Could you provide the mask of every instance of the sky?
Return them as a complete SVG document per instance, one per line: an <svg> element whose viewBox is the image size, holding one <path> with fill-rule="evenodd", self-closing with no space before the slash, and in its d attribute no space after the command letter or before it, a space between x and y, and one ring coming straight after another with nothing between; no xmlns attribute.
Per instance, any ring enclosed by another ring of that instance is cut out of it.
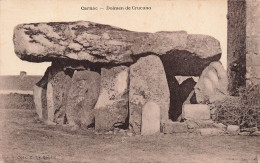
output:
<svg viewBox="0 0 260 163"><path fill-rule="evenodd" d="M14 48L12 39L13 35L13 30L16 25L24 23L49 22L70 21L77 21L82 20L111 25L133 31L144 32L169 31L175 31L184 30L188 32L188 34L203 34L212 36L220 41L222 52L221 62L226 69L227 60L227 21L226 17L227 11L227 0L152 0L99 0L95 1L91 0L22 0L0 0L0 75L19 75L20 71L26 71L28 75L43 75L47 67L50 66L50 62L38 63L33 63L20 60L14 52ZM124 7L128 6L151 7L151 10L141 11L132 10L128 11L121 11L101 10L91 11L81 10L81 6L90 7L106 8L106 6L111 6Z"/></svg>

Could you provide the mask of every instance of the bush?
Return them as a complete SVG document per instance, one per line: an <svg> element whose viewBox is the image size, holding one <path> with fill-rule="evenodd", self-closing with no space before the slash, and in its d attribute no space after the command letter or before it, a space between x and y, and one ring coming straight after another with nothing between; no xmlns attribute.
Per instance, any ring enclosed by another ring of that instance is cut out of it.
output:
<svg viewBox="0 0 260 163"><path fill-rule="evenodd" d="M239 90L240 93L239 96L227 96L223 101L219 101L214 103L214 107L216 107L216 121L220 122L226 125L232 124L233 125L239 125L241 129L242 128L246 128L255 127L260 128L260 89L259 85L249 87L245 88Z"/></svg>

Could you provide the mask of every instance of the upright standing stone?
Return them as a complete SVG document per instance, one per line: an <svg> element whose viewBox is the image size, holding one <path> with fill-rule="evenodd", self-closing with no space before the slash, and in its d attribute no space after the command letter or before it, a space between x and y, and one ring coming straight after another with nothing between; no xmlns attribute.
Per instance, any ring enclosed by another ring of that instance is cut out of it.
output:
<svg viewBox="0 0 260 163"><path fill-rule="evenodd" d="M86 70L82 70L84 71L75 71L72 78L72 84L69 90L69 92L66 105L66 115L68 122L69 125L74 126L78 126L87 127L93 123L94 123L94 114L93 110L98 98L100 87L100 76L97 72Z"/></svg>
<svg viewBox="0 0 260 163"><path fill-rule="evenodd" d="M152 135L160 133L160 108L157 103L151 102L147 102L142 109L142 119L141 134L144 135Z"/></svg>
<svg viewBox="0 0 260 163"><path fill-rule="evenodd" d="M47 106L47 92L48 76L50 69L50 67L48 67L44 75L40 81L36 83L36 84L33 88L34 101L36 110L36 112L38 115L40 120L44 122L46 122L48 117Z"/></svg>
<svg viewBox="0 0 260 163"><path fill-rule="evenodd" d="M53 87L51 83L48 83L47 86L47 91L46 93L47 97L46 95L47 99L47 119L46 123L49 125L55 125L54 120L54 114L55 110L54 105L53 92L54 94L53 89Z"/></svg>
<svg viewBox="0 0 260 163"><path fill-rule="evenodd" d="M99 98L97 103L95 107L95 129L98 130L111 130L116 125L125 125L128 114L129 86L129 67L123 66L117 66L119 67L107 68L102 68L101 71L101 90Z"/></svg>
<svg viewBox="0 0 260 163"><path fill-rule="evenodd" d="M42 111L43 113L42 102L42 94L43 88L40 87L36 85L34 85L33 90L33 94L36 111L37 115L38 113L39 119L39 120L43 120L43 115Z"/></svg>
<svg viewBox="0 0 260 163"><path fill-rule="evenodd" d="M226 71L220 62L212 62L209 66L205 68L200 76L199 80L195 86L195 89L196 99L198 103L210 103L223 99L228 93L227 89L228 87L228 81Z"/></svg>
<svg viewBox="0 0 260 163"><path fill-rule="evenodd" d="M52 66L49 73L48 80L49 80L47 86L47 97L48 117L48 123L50 124L55 123L60 124L64 124L65 122L65 116L66 106L65 104L67 100L68 93L72 80L70 76L66 74L65 73L61 67Z"/></svg>
<svg viewBox="0 0 260 163"><path fill-rule="evenodd" d="M42 112L43 120L41 121L46 122L47 122L48 117L47 102L47 85L44 87L43 87L41 95L42 103Z"/></svg>
<svg viewBox="0 0 260 163"><path fill-rule="evenodd" d="M142 109L147 102L150 101L156 103L160 108L161 117L161 121L167 120L169 119L168 115L170 99L170 95L166 77L162 63L159 57L154 55L150 55L145 57L140 58L135 64L131 65L130 70L130 81L129 104L129 119L130 127L135 133L139 134L141 130L141 125Z"/></svg>

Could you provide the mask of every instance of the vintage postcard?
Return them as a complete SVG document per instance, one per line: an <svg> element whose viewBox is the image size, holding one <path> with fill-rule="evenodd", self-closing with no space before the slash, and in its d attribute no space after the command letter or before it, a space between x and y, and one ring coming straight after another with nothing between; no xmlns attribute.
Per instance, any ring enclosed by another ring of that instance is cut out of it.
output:
<svg viewBox="0 0 260 163"><path fill-rule="evenodd" d="M108 0L0 0L0 162L151 162L260 162L260 127L260 68L260 0Z"/></svg>

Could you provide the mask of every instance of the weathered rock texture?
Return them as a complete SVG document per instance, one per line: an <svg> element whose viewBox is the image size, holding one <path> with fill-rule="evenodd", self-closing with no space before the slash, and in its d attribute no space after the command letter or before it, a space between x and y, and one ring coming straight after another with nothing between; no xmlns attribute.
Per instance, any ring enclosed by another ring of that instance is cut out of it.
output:
<svg viewBox="0 0 260 163"><path fill-rule="evenodd" d="M260 56L259 58L260 50L260 9L259 11L260 4L260 0L238 0L236 1L232 0L228 0L228 16L227 14L228 22L228 44L227 55L228 67L229 87L229 91L232 95L234 94L238 94L238 87L245 87L247 81L247 84L260 84Z"/></svg>
<svg viewBox="0 0 260 163"><path fill-rule="evenodd" d="M223 130L216 128L202 128L200 129L199 130L201 135L204 136L210 136L221 135L225 132Z"/></svg>
<svg viewBox="0 0 260 163"><path fill-rule="evenodd" d="M160 106L161 120L169 120L168 111L169 111L170 95L166 77L162 63L159 57L153 55L141 58L134 64L130 66L130 82L129 103L129 107L130 115L129 120L130 126L135 133L140 133L141 128L141 124L142 108L148 101L153 102Z"/></svg>
<svg viewBox="0 0 260 163"><path fill-rule="evenodd" d="M79 126L88 127L95 125L95 130L111 130L115 127L129 127L136 134L140 134L141 130L143 135L157 134L164 123L165 133L180 132L188 128L182 124L177 123L171 124L169 118L176 121L182 112L182 106L184 102L191 103L197 94L200 104L212 99L220 92L226 94L226 81L221 68L210 63L220 60L221 54L220 43L215 38L204 35L190 35L184 31L147 33L135 32L106 25L83 21L73 22L35 23L18 25L14 30L13 40L16 54L20 59L32 62L52 62L52 66L48 68L43 78L35 87L34 99L39 117L49 124L63 124L67 123L75 128ZM196 88L199 92L193 89L196 82L187 76L201 76ZM185 76L177 79L176 76ZM43 107L46 102L47 107ZM210 81L210 87L207 82Z"/></svg>
<svg viewBox="0 0 260 163"><path fill-rule="evenodd" d="M246 54L246 80L247 84L260 84L260 0L247 0L246 3Z"/></svg>
<svg viewBox="0 0 260 163"><path fill-rule="evenodd" d="M227 128L227 132L230 134L234 134L235 135L239 133L240 131L240 130L239 126L235 125L228 125Z"/></svg>
<svg viewBox="0 0 260 163"><path fill-rule="evenodd" d="M13 39L15 48L15 52L22 60L26 60L32 62L38 62L51 61L59 59L71 59L81 61L88 61L94 63L108 63L112 64L133 63L136 57L141 56L147 53L154 53L158 55L170 55L172 60L179 66L185 67L186 68L174 69L178 73L197 73L196 70L202 70L209 61L220 59L221 52L220 43L212 37L204 35L190 35L183 31L175 32L142 33L130 31L107 25L97 24L97 23L78 21L80 22L39 23L27 24L22 24L17 26L14 31L14 35ZM186 64L194 61L197 64L189 64L190 68Z"/></svg>
<svg viewBox="0 0 260 163"><path fill-rule="evenodd" d="M179 133L189 132L188 131L188 127L186 123L177 122L167 121L168 122L164 122L162 125L162 132L166 134Z"/></svg>
<svg viewBox="0 0 260 163"><path fill-rule="evenodd" d="M58 124L64 124L66 120L65 118L66 110L66 105L68 94L68 92L72 82L71 76L68 74L66 74L62 67L53 65L50 68L50 69L48 77L47 92L47 103L49 116L49 121L54 122Z"/></svg>
<svg viewBox="0 0 260 163"><path fill-rule="evenodd" d="M208 105L204 104L185 104L184 106L183 104L183 109L182 118L186 120L209 120L210 118L210 109Z"/></svg>
<svg viewBox="0 0 260 163"><path fill-rule="evenodd" d="M160 132L160 108L157 103L151 102L147 102L142 109L142 119L141 134L144 135L150 135L159 134Z"/></svg>
<svg viewBox="0 0 260 163"><path fill-rule="evenodd" d="M33 97L36 110L36 112L39 118L39 120L43 120L43 111L42 100L42 96L43 88L40 87L36 85L34 85L33 90L33 95L34 95Z"/></svg>
<svg viewBox="0 0 260 163"><path fill-rule="evenodd" d="M54 122L55 106L55 102L56 102L54 99L54 90L53 86L51 82L48 82L47 87L46 95L47 103L47 121L46 121L48 125L52 125L56 124Z"/></svg>
<svg viewBox="0 0 260 163"><path fill-rule="evenodd" d="M212 62L209 66L204 69L199 79L199 80L195 86L196 101L199 103L211 103L215 101L222 100L227 94L228 96L228 80L226 72L220 62Z"/></svg>
<svg viewBox="0 0 260 163"><path fill-rule="evenodd" d="M69 91L67 100L66 105L66 114L67 120L69 125L74 126L78 126L87 127L93 123L94 123L94 107L97 101L99 95L100 85L100 76L97 72L86 70L82 70L84 71L75 71L72 78L72 83L70 88L66 88L70 90Z"/></svg>
<svg viewBox="0 0 260 163"><path fill-rule="evenodd" d="M101 71L101 89L99 97L95 107L95 129L98 130L109 130L113 129L114 126L119 126L126 125L127 121L128 113L129 91L129 67L123 66L116 66L118 67L108 68L102 68Z"/></svg>
<svg viewBox="0 0 260 163"><path fill-rule="evenodd" d="M48 67L44 75L40 81L36 83L36 85L34 87L34 101L36 109L36 113L38 114L40 120L44 122L47 122L48 117L47 102L47 92L48 76L50 69L50 67Z"/></svg>

